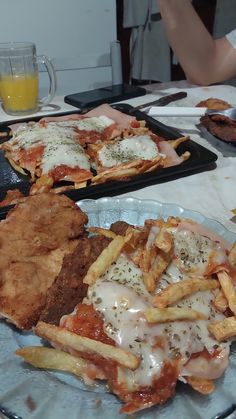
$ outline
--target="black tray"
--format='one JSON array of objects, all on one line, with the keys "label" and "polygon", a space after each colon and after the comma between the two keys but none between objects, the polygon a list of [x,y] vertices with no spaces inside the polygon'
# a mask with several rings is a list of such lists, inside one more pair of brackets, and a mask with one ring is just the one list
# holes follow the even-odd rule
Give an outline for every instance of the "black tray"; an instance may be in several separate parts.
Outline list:
[{"label": "black tray", "polygon": [[[191,157],[180,165],[174,166],[149,173],[138,175],[126,181],[112,181],[102,184],[84,187],[78,190],[72,190],[63,193],[75,201],[88,198],[99,198],[103,196],[111,196],[132,191],[137,189],[171,180],[207,170],[215,169],[216,165],[217,155],[191,140],[188,140],[178,146],[176,151],[179,155],[186,151],[191,152]],[[23,194],[28,195],[31,184],[28,177],[20,174],[14,170],[4,156],[4,152],[0,150],[0,201],[4,199],[7,190],[18,188]],[[156,134],[168,139],[176,139],[182,135],[180,132],[157,121],[139,110],[132,112],[133,107],[127,104],[116,104],[112,107],[125,113],[130,113],[139,120],[145,120],[148,127]],[[8,130],[8,126],[16,122],[20,122],[37,121],[43,117],[42,115],[35,117],[28,117],[23,120],[14,120],[0,123],[0,131]],[[4,216],[12,206],[7,206],[0,209],[0,218],[3,218]],[[56,116],[80,113],[80,111],[75,111],[49,115]],[[7,140],[3,138],[1,142]]]}]

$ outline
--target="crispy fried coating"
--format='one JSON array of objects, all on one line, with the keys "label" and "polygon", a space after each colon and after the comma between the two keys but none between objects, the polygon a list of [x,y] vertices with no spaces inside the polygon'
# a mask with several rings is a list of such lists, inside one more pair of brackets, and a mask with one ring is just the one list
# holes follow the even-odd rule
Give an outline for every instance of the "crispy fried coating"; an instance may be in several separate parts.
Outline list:
[{"label": "crispy fried coating", "polygon": [[87,217],[72,200],[66,197],[48,193],[25,198],[24,202],[17,205],[9,213],[6,219],[0,223],[0,314],[21,329],[29,329],[36,323],[45,304],[47,291],[53,283],[61,268],[64,256],[74,250],[80,236],[84,233],[84,225],[87,221]]},{"label": "crispy fried coating", "polygon": [[102,251],[109,243],[112,240],[103,236],[95,236],[91,237],[84,237],[79,240],[78,244],[73,253],[65,256],[61,270],[55,281],[48,291],[45,307],[39,319],[45,322],[58,325],[62,316],[72,312],[76,305],[81,302],[86,295],[88,286],[83,283],[83,279],[90,265],[95,261]]},{"label": "crispy fried coating", "polygon": [[201,101],[195,106],[200,107],[208,107],[206,108],[211,109],[222,110],[227,109],[231,107],[231,105],[227,102],[221,99],[215,98],[208,98],[208,99]]}]

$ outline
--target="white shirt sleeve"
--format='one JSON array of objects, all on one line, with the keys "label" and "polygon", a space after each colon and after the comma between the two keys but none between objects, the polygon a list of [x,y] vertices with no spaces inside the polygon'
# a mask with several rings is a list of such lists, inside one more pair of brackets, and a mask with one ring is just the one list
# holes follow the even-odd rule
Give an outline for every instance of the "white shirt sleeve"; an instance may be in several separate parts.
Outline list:
[{"label": "white shirt sleeve", "polygon": [[234,30],[227,34],[226,37],[227,39],[234,48],[236,48],[236,29],[234,29]]}]

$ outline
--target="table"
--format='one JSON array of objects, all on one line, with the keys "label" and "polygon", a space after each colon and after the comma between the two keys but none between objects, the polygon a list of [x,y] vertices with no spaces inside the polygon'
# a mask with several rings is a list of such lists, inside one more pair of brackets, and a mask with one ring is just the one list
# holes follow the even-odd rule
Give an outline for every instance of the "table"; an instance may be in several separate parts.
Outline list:
[{"label": "table", "polygon": [[[218,157],[216,169],[200,173],[159,184],[143,188],[132,192],[119,195],[121,197],[131,196],[140,199],[154,199],[166,203],[173,203],[188,209],[195,210],[201,212],[204,216],[212,218],[220,222],[228,229],[236,233],[236,223],[232,222],[233,214],[232,210],[236,208],[236,147],[227,145],[204,132],[197,126],[199,119],[191,117],[183,118],[169,117],[167,118],[157,118],[162,122],[178,129],[186,135],[190,135],[191,139],[216,153]],[[211,97],[215,97],[223,99],[235,105],[236,88],[232,86],[224,85],[205,87],[200,87],[192,85],[185,81],[180,82],[160,83],[150,85],[144,87],[148,90],[148,95],[124,101],[134,106],[154,100],[162,96],[182,90],[187,92],[187,97],[175,103],[178,106],[194,106],[201,100]],[[56,110],[48,108],[37,113],[36,115],[41,115],[47,113],[59,113],[65,111],[76,110],[73,106],[64,103],[63,97],[54,97],[53,105],[56,105]],[[2,110],[0,110],[0,121],[7,121],[13,119]]]},{"label": "table", "polygon": [[[197,126],[199,119],[192,117],[183,118],[175,117],[170,117],[166,118],[158,118],[159,121],[178,129],[186,135],[190,135],[191,139],[209,149],[218,155],[217,166],[215,170],[203,172],[186,177],[160,184],[148,187],[132,192],[132,196],[141,199],[155,199],[165,203],[174,203],[189,209],[198,211],[208,217],[215,219],[220,222],[228,229],[236,233],[236,224],[231,220],[233,217],[232,209],[236,208],[236,147],[228,145],[219,140],[215,140],[212,136],[202,131]],[[130,100],[129,103],[134,106],[146,102],[148,102],[164,95],[177,92],[183,90],[187,92],[187,97],[175,103],[175,106],[195,106],[199,101],[212,97],[223,99],[235,105],[236,88],[232,86],[224,85],[205,87],[200,87],[192,85],[185,81],[149,85],[147,89],[150,93],[146,96]],[[123,194],[122,196],[126,196],[130,194]]]},{"label": "table", "polygon": [[[236,233],[236,224],[231,220],[233,216],[232,209],[236,207],[236,147],[229,147],[225,144],[210,137],[197,126],[199,120],[195,118],[172,118],[159,118],[160,121],[168,125],[175,127],[185,134],[190,135],[191,139],[216,153],[218,157],[216,170],[207,171],[164,183],[142,188],[131,193],[119,195],[121,197],[131,196],[140,199],[155,199],[165,203],[173,203],[192,210],[196,210],[208,217],[215,219],[220,222],[228,229]],[[194,106],[201,100],[211,97],[215,97],[223,99],[235,105],[234,98],[236,95],[236,87],[224,85],[207,87],[198,87],[190,84],[185,81],[156,84],[147,87],[148,94],[125,102],[135,106],[144,103],[154,100],[164,95],[184,90],[188,93],[188,97],[174,104],[180,106]],[[51,112],[59,112],[75,110],[73,106],[65,104],[62,97],[56,97],[53,102],[58,107],[56,111],[52,108]],[[0,121],[7,121],[13,118],[0,110]],[[227,418],[230,419],[236,419],[235,412]],[[46,110],[35,114],[40,115],[44,114]]]}]

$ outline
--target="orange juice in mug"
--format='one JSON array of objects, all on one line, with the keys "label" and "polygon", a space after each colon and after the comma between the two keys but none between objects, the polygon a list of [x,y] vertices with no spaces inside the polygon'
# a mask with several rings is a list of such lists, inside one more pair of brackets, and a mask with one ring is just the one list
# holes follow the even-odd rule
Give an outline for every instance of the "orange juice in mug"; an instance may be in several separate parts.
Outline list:
[{"label": "orange juice in mug", "polygon": [[[56,87],[56,78],[54,69],[49,59],[44,56],[37,56],[35,44],[30,43],[0,43],[0,84],[2,104],[3,109],[8,113],[14,115],[26,115],[37,111],[43,106],[49,104],[55,95]],[[50,83],[49,93],[47,97],[43,99],[39,100],[39,88],[38,63],[43,63],[48,71]]]},{"label": "orange juice in mug", "polygon": [[15,112],[23,111],[28,109],[33,110],[37,108],[38,104],[38,93],[39,83],[37,74],[24,74],[26,75],[4,76],[1,78],[0,87],[0,93],[4,104],[4,108],[9,109]]}]

